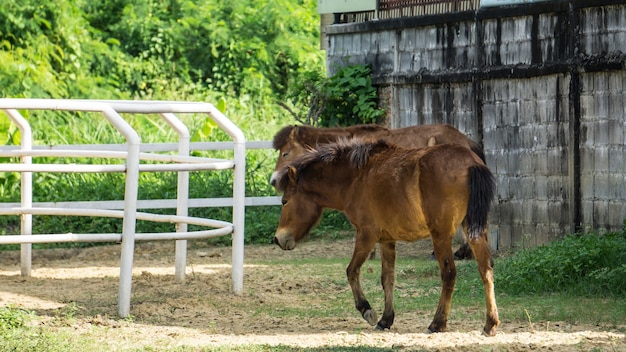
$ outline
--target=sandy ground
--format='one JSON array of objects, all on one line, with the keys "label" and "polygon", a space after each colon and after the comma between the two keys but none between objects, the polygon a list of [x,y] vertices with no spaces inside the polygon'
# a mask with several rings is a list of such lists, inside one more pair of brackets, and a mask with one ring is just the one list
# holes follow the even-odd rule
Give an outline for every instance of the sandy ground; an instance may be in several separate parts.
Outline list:
[{"label": "sandy ground", "polygon": [[[390,331],[376,332],[348,307],[344,316],[295,318],[294,314],[284,315],[276,314],[276,306],[323,305],[315,296],[321,290],[349,290],[347,284],[328,284],[323,277],[314,276],[288,281],[281,279],[281,268],[259,265],[259,261],[277,256],[287,259],[303,259],[315,257],[348,258],[352,249],[350,239],[334,242],[305,242],[294,251],[284,252],[275,246],[246,246],[244,293],[236,296],[231,293],[231,249],[195,243],[189,246],[186,280],[183,284],[174,282],[174,244],[170,242],[138,243],[136,247],[131,311],[132,319],[117,319],[117,293],[119,285],[119,245],[81,249],[39,250],[34,252],[32,277],[19,276],[19,252],[0,252],[0,306],[10,305],[34,310],[41,318],[38,324],[52,324],[59,315],[71,316],[70,326],[58,326],[99,340],[104,350],[121,350],[144,347],[161,348],[180,346],[212,346],[253,344],[286,345],[301,347],[346,346],[370,346],[403,350],[523,351],[534,350],[559,351],[626,351],[626,325],[607,327],[557,322],[536,322],[532,325],[503,321],[496,336],[491,338],[480,335],[483,322],[450,320],[447,333],[427,334],[426,329],[432,318],[432,312],[417,312],[396,317],[396,322]],[[427,256],[430,252],[429,241],[399,246],[399,255]]]}]

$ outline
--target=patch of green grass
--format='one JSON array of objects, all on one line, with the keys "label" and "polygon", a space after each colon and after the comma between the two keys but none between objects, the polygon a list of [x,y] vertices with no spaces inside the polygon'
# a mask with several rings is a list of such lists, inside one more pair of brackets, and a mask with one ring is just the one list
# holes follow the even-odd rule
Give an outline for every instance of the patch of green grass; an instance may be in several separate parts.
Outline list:
[{"label": "patch of green grass", "polygon": [[0,310],[0,331],[5,331],[24,327],[26,321],[30,318],[30,314],[26,311],[21,309],[10,307],[2,307]]},{"label": "patch of green grass", "polygon": [[[529,314],[535,321],[556,321],[572,323],[582,323],[596,325],[616,326],[622,324],[626,317],[626,300],[619,296],[581,295],[571,291],[558,293],[548,292],[529,294],[512,294],[500,288],[499,271],[512,258],[496,258],[494,271],[495,275],[496,296],[500,317],[504,321],[526,322]],[[408,311],[421,311],[427,314],[434,314],[441,293],[441,282],[437,262],[426,259],[412,259],[400,258],[396,262],[395,310],[398,317]],[[456,261],[457,275],[455,289],[449,319],[452,323],[455,319],[468,319],[480,322],[484,321],[485,307],[484,289],[475,260]],[[383,294],[380,282],[380,260],[372,260],[365,263],[361,272],[361,283],[367,298],[375,309],[382,311]],[[348,289],[350,306],[348,312],[352,309],[351,294],[343,270],[341,277],[337,279],[336,285],[344,283]]]},{"label": "patch of green grass", "polygon": [[11,307],[2,307],[0,310],[0,351],[36,351],[59,352],[85,350],[97,350],[96,343],[79,336],[74,336],[67,333],[61,333],[51,330],[44,326],[35,326],[32,322],[35,317],[33,313],[22,309]]},{"label": "patch of green grass", "polygon": [[508,321],[514,321],[523,322],[528,320],[537,321],[564,322],[572,324],[582,323],[600,326],[614,327],[624,323],[626,308],[626,303],[623,299],[611,298],[603,299],[582,297],[573,295],[553,294],[519,297],[514,297],[496,294],[501,317]]},{"label": "patch of green grass", "polygon": [[518,295],[531,295],[549,293],[568,293],[573,295],[602,297],[613,296],[626,297],[626,231],[621,233],[570,235],[566,236],[562,239],[543,246],[522,250],[497,264],[495,274],[499,289],[503,292]]},{"label": "patch of green grass", "polygon": [[[348,352],[354,351],[361,352],[375,352],[394,351],[390,348],[379,348],[367,346],[349,346],[330,347],[304,348],[280,345],[276,346],[264,345],[247,345],[245,346],[201,348],[179,347],[173,349],[167,349],[168,352],[186,352],[190,351],[199,352],[278,352]],[[144,349],[134,351],[143,351],[147,352],[158,351],[164,351],[160,349],[148,348],[142,348]]]},{"label": "patch of green grass", "polygon": [[[617,241],[622,235],[594,238],[590,235],[582,236],[567,236],[563,240],[541,247],[525,250],[508,257],[495,259],[494,267],[496,297],[501,319],[512,321],[527,321],[529,316],[538,321],[560,321],[572,323],[619,325],[626,319],[626,300],[623,299],[624,281],[613,282],[615,291],[607,291],[583,287],[594,283],[593,278],[581,276],[580,270],[571,268],[572,272],[564,275],[570,279],[560,281],[560,286],[555,286],[551,278],[559,283],[559,273],[564,273],[557,261],[571,262],[574,258],[580,259],[585,256],[579,252],[588,253],[598,251],[603,252],[603,246],[596,243]],[[467,307],[484,303],[484,288],[478,272],[476,261],[471,261],[457,261],[457,278],[453,306]],[[608,271],[621,267],[620,255],[612,255],[613,263],[604,262]],[[542,270],[537,269],[536,275],[532,275],[530,269],[541,263],[552,263]],[[618,249],[622,244],[604,245],[605,249],[613,246]],[[593,267],[594,259],[586,259],[586,263]],[[484,316],[484,310],[477,310],[476,316]],[[578,277],[582,282],[572,279]],[[575,264],[576,269],[582,267]]]}]

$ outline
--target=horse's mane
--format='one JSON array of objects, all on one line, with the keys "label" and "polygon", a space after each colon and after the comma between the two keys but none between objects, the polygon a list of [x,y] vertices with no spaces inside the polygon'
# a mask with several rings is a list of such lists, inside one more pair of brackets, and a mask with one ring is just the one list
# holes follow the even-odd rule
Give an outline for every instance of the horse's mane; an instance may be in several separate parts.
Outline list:
[{"label": "horse's mane", "polygon": [[273,140],[273,149],[280,150],[287,142],[293,130],[295,130],[298,140],[302,141],[307,139],[307,136],[315,136],[319,134],[327,136],[334,134],[340,134],[346,136],[350,136],[361,135],[367,133],[389,130],[386,127],[374,124],[364,124],[362,125],[357,125],[345,127],[323,128],[319,128],[310,126],[302,125],[299,126],[295,125],[286,126],[276,133]]},{"label": "horse's mane", "polygon": [[277,150],[280,150],[286,143],[291,132],[296,126],[291,125],[283,128],[278,132],[275,135],[273,139],[273,148]]},{"label": "horse's mane", "polygon": [[[356,168],[363,168],[368,162],[370,157],[375,154],[390,149],[396,149],[399,148],[382,140],[374,142],[365,142],[357,137],[351,138],[341,138],[334,142],[320,146],[316,149],[302,155],[285,168],[293,167],[299,172],[316,163],[324,163],[345,162],[350,166]],[[283,172],[278,184],[284,189],[288,181],[287,172]]]}]

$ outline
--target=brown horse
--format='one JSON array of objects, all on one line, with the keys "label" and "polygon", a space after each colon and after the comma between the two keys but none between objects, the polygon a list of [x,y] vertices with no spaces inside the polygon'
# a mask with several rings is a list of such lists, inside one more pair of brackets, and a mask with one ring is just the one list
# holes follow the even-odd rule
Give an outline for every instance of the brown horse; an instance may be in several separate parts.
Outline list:
[{"label": "brown horse", "polygon": [[[274,137],[273,146],[279,153],[275,169],[269,181],[278,191],[282,191],[276,181],[280,177],[285,165],[310,149],[329,143],[334,142],[341,138],[360,137],[372,141],[383,140],[391,144],[406,148],[419,148],[448,143],[461,145],[470,149],[485,161],[483,150],[479,145],[455,128],[447,124],[420,125],[395,129],[390,129],[376,124],[369,124],[345,127],[329,128],[317,128],[309,126],[287,126],[280,130]],[[471,259],[472,253],[467,243],[463,243],[455,253],[455,259]]]},{"label": "brown horse", "polygon": [[269,182],[280,191],[276,182],[285,165],[310,149],[328,143],[335,142],[340,138],[360,137],[373,142],[380,140],[405,148],[419,148],[448,143],[462,145],[472,150],[484,161],[484,154],[482,148],[478,144],[450,125],[446,124],[421,125],[395,129],[389,129],[379,125],[370,124],[331,128],[317,128],[309,126],[289,126],[282,128],[273,138],[273,148],[279,151],[279,156],[273,173]]},{"label": "brown horse", "polygon": [[[277,182],[284,191],[282,199],[283,206],[274,242],[285,250],[294,249],[298,241],[304,237],[320,218],[324,207],[343,211],[357,231],[353,255],[347,270],[347,277],[353,293],[356,308],[367,322],[379,329],[390,328],[394,321],[393,294],[395,275],[396,242],[417,240],[431,237],[442,278],[442,292],[434,318],[428,329],[431,333],[445,331],[456,277],[456,272],[451,245],[455,230],[461,223],[476,259],[485,290],[487,312],[483,333],[489,336],[495,335],[499,321],[494,292],[493,269],[486,236],[488,215],[495,188],[493,175],[478,156],[465,147],[447,144],[420,149],[404,149],[382,142],[341,141],[323,146],[317,150],[303,155],[290,164]],[[381,246],[382,278],[385,305],[380,321],[364,295],[360,283],[360,269],[377,242]]]}]

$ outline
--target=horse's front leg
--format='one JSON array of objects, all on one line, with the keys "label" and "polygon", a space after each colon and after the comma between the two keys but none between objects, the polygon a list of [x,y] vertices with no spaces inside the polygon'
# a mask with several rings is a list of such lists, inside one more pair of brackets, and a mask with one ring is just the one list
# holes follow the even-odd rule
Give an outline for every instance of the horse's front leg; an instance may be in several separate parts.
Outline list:
[{"label": "horse's front leg", "polygon": [[389,329],[393,323],[395,314],[393,304],[394,295],[395,273],[396,247],[395,242],[390,242],[388,243],[381,243],[380,247],[381,251],[382,268],[381,275],[381,281],[384,293],[384,311],[381,320],[376,324],[376,329],[379,330]]},{"label": "horse's front leg", "polygon": [[365,297],[360,284],[360,269],[363,264],[368,258],[375,245],[375,240],[362,239],[357,231],[357,238],[352,258],[346,270],[347,278],[353,294],[356,309],[360,312],[363,318],[371,325],[376,325],[378,318],[376,312],[373,311],[368,301]]}]

